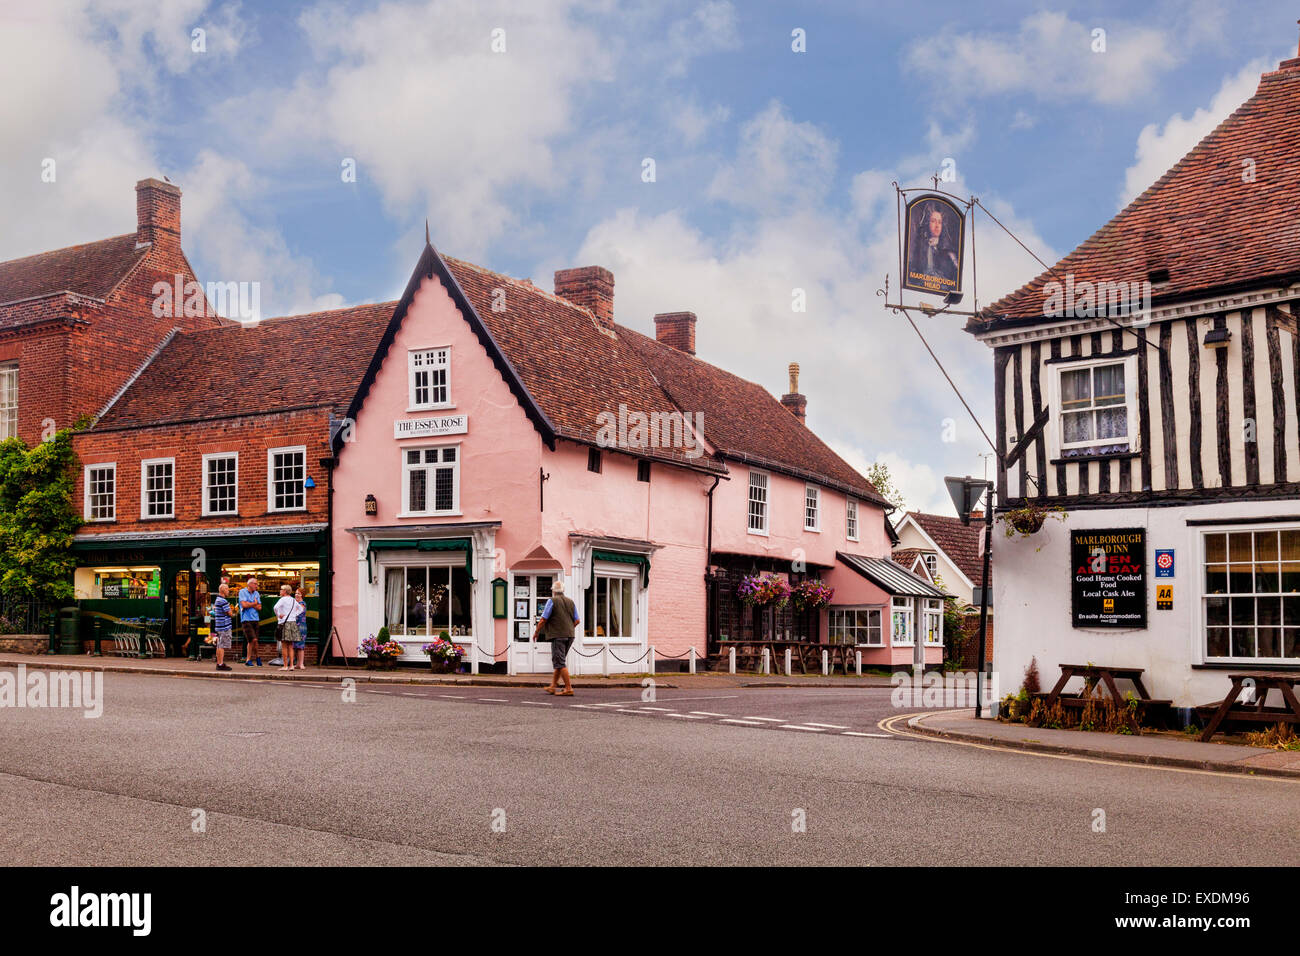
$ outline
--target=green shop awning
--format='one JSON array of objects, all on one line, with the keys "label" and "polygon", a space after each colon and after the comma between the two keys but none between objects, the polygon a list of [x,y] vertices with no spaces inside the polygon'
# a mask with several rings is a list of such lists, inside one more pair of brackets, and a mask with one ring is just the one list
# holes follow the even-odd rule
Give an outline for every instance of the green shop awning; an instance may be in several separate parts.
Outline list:
[{"label": "green shop awning", "polygon": [[474,581],[472,568],[473,552],[472,539],[462,537],[458,538],[392,539],[376,539],[369,542],[367,553],[370,580],[373,584],[373,566],[370,566],[370,555],[376,551],[389,550],[401,550],[423,552],[452,551],[466,551],[465,568],[470,581]]},{"label": "green shop awning", "polygon": [[650,569],[650,561],[648,555],[592,549],[591,570],[589,586],[594,585],[594,565],[597,560],[602,561],[635,565],[641,567],[642,587],[648,586],[648,581]]}]

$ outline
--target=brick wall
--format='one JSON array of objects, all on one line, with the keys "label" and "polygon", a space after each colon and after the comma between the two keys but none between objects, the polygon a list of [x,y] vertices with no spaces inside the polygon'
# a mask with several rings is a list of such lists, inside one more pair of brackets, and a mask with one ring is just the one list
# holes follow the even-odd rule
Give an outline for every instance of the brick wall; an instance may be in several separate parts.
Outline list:
[{"label": "brick wall", "polygon": [[[81,534],[174,530],[179,527],[193,527],[198,533],[207,527],[238,525],[272,526],[324,522],[328,516],[327,482],[318,461],[329,456],[329,411],[321,409],[224,419],[205,423],[145,427],[116,431],[90,431],[74,436],[73,446],[83,465],[76,477],[74,502],[80,510],[84,501],[85,465],[116,462],[116,521],[83,525]],[[270,448],[306,445],[306,474],[316,480],[316,487],[305,490],[306,511],[269,513],[267,497],[267,453]],[[202,455],[238,451],[237,515],[202,516]],[[175,519],[141,520],[141,462],[151,458],[174,458]]]},{"label": "brick wall", "polygon": [[[963,627],[963,631],[970,636],[963,654],[962,665],[965,670],[976,670],[978,663],[978,646],[979,614],[968,615]],[[993,661],[994,617],[990,614],[987,619],[986,639],[985,644],[986,655],[985,660],[987,665]]]}]

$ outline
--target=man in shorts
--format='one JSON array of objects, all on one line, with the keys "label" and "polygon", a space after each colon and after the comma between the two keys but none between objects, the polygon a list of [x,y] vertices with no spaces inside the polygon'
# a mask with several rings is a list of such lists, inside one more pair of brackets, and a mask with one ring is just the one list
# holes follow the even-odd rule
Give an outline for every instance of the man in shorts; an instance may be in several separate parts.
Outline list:
[{"label": "man in shorts", "polygon": [[242,631],[246,646],[245,666],[263,666],[259,655],[258,638],[260,619],[261,600],[256,577],[251,575],[247,580],[246,587],[240,590],[238,597]]},{"label": "man in shorts", "polygon": [[[553,672],[551,684],[545,689],[547,693],[562,696],[574,696],[567,664],[567,655],[575,635],[575,627],[580,622],[575,603],[564,594],[563,582],[557,580],[552,587],[552,595],[545,605],[535,630],[534,641],[538,640],[544,629],[551,644]],[[558,690],[557,685],[562,679],[564,690]]]},{"label": "man in shorts", "polygon": [[212,611],[216,665],[217,671],[229,671],[233,669],[224,663],[225,652],[231,648],[233,632],[232,608],[228,600],[229,585],[224,582],[219,586],[219,593],[214,602]]}]

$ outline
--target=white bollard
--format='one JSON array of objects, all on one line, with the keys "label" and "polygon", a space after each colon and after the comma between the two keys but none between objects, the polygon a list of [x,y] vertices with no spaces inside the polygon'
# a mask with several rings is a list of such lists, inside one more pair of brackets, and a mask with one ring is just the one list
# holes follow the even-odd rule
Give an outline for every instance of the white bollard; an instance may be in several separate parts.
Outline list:
[{"label": "white bollard", "polygon": [[656,658],[654,645],[650,645],[648,653],[648,673],[652,675],[656,674]]},{"label": "white bollard", "polygon": [[788,647],[785,650],[785,673],[787,677],[792,676],[792,649]]},{"label": "white bollard", "polygon": [[828,676],[829,672],[829,655],[827,650],[822,650],[821,654],[822,662],[822,670],[823,676]]},{"label": "white bollard", "polygon": [[856,664],[856,670],[857,676],[861,677],[862,673],[862,654],[860,650],[855,652]]},{"label": "white bollard", "polygon": [[610,648],[608,642],[604,642],[602,649],[602,674],[606,677],[610,676],[610,661],[609,663]]},{"label": "white bollard", "polygon": [[736,672],[736,649],[733,647],[729,649],[729,673],[734,675]]},{"label": "white bollard", "polygon": [[692,645],[689,650],[689,673],[693,675],[696,674],[696,650],[694,645]]},{"label": "white bollard", "polygon": [[479,674],[479,650],[476,640],[471,640],[471,651],[470,655],[471,661],[471,672],[474,676]]},{"label": "white bollard", "polygon": [[770,666],[770,648],[764,647],[762,650],[762,661],[761,666],[763,675],[769,675],[771,671]]}]

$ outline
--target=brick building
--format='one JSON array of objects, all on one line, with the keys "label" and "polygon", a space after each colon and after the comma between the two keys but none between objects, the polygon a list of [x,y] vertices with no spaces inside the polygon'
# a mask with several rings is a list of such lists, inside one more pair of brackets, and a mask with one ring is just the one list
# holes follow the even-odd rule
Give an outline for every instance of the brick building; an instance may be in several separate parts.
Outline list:
[{"label": "brick building", "polygon": [[0,439],[16,435],[33,444],[54,428],[65,428],[81,416],[98,414],[167,336],[177,330],[190,331],[224,324],[202,297],[195,315],[154,315],[155,283],[185,286],[196,278],[181,248],[180,190],[170,183],[148,178],[137,183],[137,230],[120,236],[0,263]]}]

